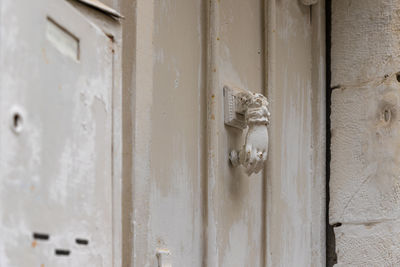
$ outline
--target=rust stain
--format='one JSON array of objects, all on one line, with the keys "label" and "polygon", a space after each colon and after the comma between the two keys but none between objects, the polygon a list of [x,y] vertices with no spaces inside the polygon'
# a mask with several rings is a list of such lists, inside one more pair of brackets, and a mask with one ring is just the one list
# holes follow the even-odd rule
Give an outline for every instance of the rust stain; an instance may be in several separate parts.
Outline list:
[{"label": "rust stain", "polygon": [[112,44],[114,41],[114,36],[113,35],[109,33],[105,33],[108,38],[110,39],[111,43],[109,43],[110,47],[111,48],[112,48]]},{"label": "rust stain", "polygon": [[42,264],[41,263],[41,267],[44,267],[46,265]]},{"label": "rust stain", "polygon": [[32,244],[32,248],[35,248],[37,246],[37,242],[35,241],[33,241]]},{"label": "rust stain", "polygon": [[215,97],[214,93],[211,97],[212,97],[213,100]]},{"label": "rust stain", "polygon": [[218,36],[217,38],[218,42],[220,39]]},{"label": "rust stain", "polygon": [[214,68],[213,71],[216,72],[216,68]]},{"label": "rust stain", "polygon": [[109,50],[112,51],[110,52],[114,54],[115,53],[114,44],[113,45],[114,41],[114,37],[111,35],[107,34],[106,33],[107,37],[112,41],[108,43],[109,47]]},{"label": "rust stain", "polygon": [[35,187],[35,186],[32,185],[30,188],[31,191],[34,191]]},{"label": "rust stain", "polygon": [[215,117],[212,113],[211,118],[213,120],[215,120]]}]

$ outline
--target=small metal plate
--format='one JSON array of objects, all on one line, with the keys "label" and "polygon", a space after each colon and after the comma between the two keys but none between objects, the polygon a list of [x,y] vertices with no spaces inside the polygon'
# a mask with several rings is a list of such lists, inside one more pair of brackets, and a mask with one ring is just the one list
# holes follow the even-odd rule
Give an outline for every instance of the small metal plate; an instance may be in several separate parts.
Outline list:
[{"label": "small metal plate", "polygon": [[226,86],[224,86],[224,120],[225,124],[236,128],[242,129],[242,130],[246,128],[247,126],[245,121],[245,117],[243,112],[240,108],[238,104],[239,102],[237,98],[239,93],[244,91],[242,89]]}]

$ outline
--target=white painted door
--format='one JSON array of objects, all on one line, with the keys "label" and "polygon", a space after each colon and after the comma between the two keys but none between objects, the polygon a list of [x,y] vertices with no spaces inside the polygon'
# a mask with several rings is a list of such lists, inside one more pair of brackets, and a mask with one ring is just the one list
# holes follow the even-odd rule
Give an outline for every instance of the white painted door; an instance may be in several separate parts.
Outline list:
[{"label": "white painted door", "polygon": [[[324,266],[325,243],[324,238],[325,211],[324,192],[324,131],[325,127],[324,76],[324,0],[313,6],[290,0],[234,0],[196,1],[178,0],[158,1],[138,0],[133,8],[128,0],[123,6],[129,27],[124,28],[124,51],[126,58],[133,58],[132,73],[125,74],[126,89],[132,97],[129,107],[130,121],[126,136],[128,144],[134,144],[125,155],[128,163],[125,170],[131,180],[125,183],[129,187],[127,200],[132,206],[127,206],[124,232],[134,237],[125,239],[124,261],[135,266],[206,266],[214,267],[274,266]],[[240,149],[247,133],[224,124],[224,86],[232,86],[269,96],[271,113],[269,159],[263,172],[249,177],[242,167],[233,167],[228,160],[231,149]]]},{"label": "white painted door", "polygon": [[[111,246],[119,231],[116,215],[122,208],[122,266],[149,267],[207,266],[211,267],[276,266],[324,266],[324,126],[324,0],[313,6],[290,0],[195,0],[138,0],[104,1],[121,4],[121,11],[125,17],[123,31],[123,98],[113,98],[114,72],[118,67],[113,60],[113,41],[109,37],[77,11],[67,1],[45,0],[32,1],[0,0],[0,165],[0,266],[112,266],[112,257],[120,253]],[[262,172],[249,177],[242,167],[233,167],[229,160],[231,149],[241,149],[247,133],[224,124],[224,98],[223,89],[226,85],[265,95],[269,98],[271,112],[269,158]],[[118,146],[113,145],[116,118],[123,123],[122,206],[113,205],[113,200],[122,197],[114,192],[113,174]],[[112,104],[121,99],[123,103],[123,117],[118,117],[119,108]]]},{"label": "white painted door", "polygon": [[65,1],[43,0],[31,1],[1,0],[0,5],[0,118],[1,125],[0,146],[0,267],[17,266],[112,266],[112,121],[113,43],[103,32]]}]

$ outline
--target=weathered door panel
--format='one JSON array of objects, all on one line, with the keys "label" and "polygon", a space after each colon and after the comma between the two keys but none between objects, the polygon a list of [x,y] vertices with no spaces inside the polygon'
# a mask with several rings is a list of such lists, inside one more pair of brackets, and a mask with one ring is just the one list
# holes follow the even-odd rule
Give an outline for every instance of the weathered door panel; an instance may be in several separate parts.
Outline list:
[{"label": "weathered door panel", "polygon": [[[316,7],[311,20],[311,8],[298,1],[264,1],[260,0],[242,1],[187,1],[179,0],[157,1],[137,0],[134,11],[135,31],[125,27],[125,53],[135,59],[132,74],[124,77],[132,87],[132,160],[132,225],[125,228],[133,232],[133,241],[125,240],[127,260],[137,266],[166,265],[183,266],[323,266],[323,240],[324,211],[323,186],[324,182],[323,169],[324,101],[323,31],[323,1]],[[262,173],[248,177],[242,167],[233,168],[229,161],[229,152],[243,145],[246,132],[224,125],[224,85],[236,87],[266,95],[270,98],[272,113],[270,129],[271,137],[268,168]],[[131,8],[130,2],[123,5]]]},{"label": "weathered door panel", "polygon": [[208,118],[209,127],[208,138],[209,171],[208,188],[208,266],[263,266],[264,256],[263,234],[264,228],[264,182],[262,172],[248,177],[242,167],[233,168],[229,161],[229,152],[233,149],[240,149],[243,144],[246,132],[224,125],[223,87],[227,85],[237,87],[257,93],[264,93],[264,44],[263,29],[264,9],[263,1],[258,0],[244,1],[232,0],[228,1],[212,1],[210,8],[210,14],[211,18],[209,39],[211,52],[209,76],[210,81],[208,91],[207,100],[209,105]]},{"label": "weathered door panel", "polygon": [[151,191],[152,195],[149,207],[151,215],[150,228],[150,241],[157,242],[158,248],[170,249],[173,256],[172,266],[201,266],[202,209],[201,202],[201,192],[202,164],[201,160],[202,130],[201,77],[203,52],[199,27],[201,2],[197,1],[175,0],[177,1],[156,1],[154,7],[155,21],[154,48],[155,57],[154,64],[154,88],[152,118],[152,139],[151,159],[152,172]]},{"label": "weathered door panel", "polygon": [[171,255],[164,254],[160,259],[160,265],[170,261],[173,266],[202,266],[203,218],[204,213],[202,204],[204,171],[203,150],[205,125],[203,121],[205,108],[203,102],[205,48],[203,44],[202,5],[201,1],[173,0],[175,1],[137,1],[137,20],[136,77],[134,133],[135,141],[133,155],[135,163],[134,170],[133,198],[134,210],[133,215],[134,249],[133,266],[157,266],[157,253],[168,250]]},{"label": "weathered door panel", "polygon": [[[270,147],[267,168],[267,197],[267,260],[268,266],[312,266],[313,262],[312,243],[313,236],[312,227],[312,215],[313,205],[320,205],[321,199],[312,204],[313,182],[313,173],[312,128],[322,117],[312,118],[313,94],[317,95],[322,88],[312,86],[313,71],[312,60],[312,36],[311,9],[299,1],[283,0],[283,1],[269,1],[268,34],[268,93],[271,103]],[[317,175],[318,180],[323,177]],[[323,101],[322,98],[315,101]],[[319,164],[323,164],[322,158]]]},{"label": "weathered door panel", "polygon": [[112,254],[112,124],[111,115],[112,105],[113,67],[112,43],[109,38],[65,1],[17,1],[1,0],[0,59],[0,117],[1,125],[0,148],[0,266],[111,266]]}]

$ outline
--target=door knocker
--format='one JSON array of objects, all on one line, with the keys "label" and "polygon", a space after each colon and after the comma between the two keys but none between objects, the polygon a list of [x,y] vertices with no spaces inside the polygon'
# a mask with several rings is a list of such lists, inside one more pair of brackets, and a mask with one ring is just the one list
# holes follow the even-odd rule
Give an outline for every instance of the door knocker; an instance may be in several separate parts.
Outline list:
[{"label": "door knocker", "polygon": [[234,167],[241,165],[245,167],[246,172],[249,176],[254,173],[258,173],[263,169],[268,153],[268,127],[270,114],[268,108],[269,103],[266,97],[258,93],[253,93],[249,91],[237,88],[233,88],[226,86],[224,88],[224,101],[225,108],[224,119],[226,124],[243,130],[247,128],[247,132],[245,142],[240,150],[231,150],[229,157],[230,161]]}]

